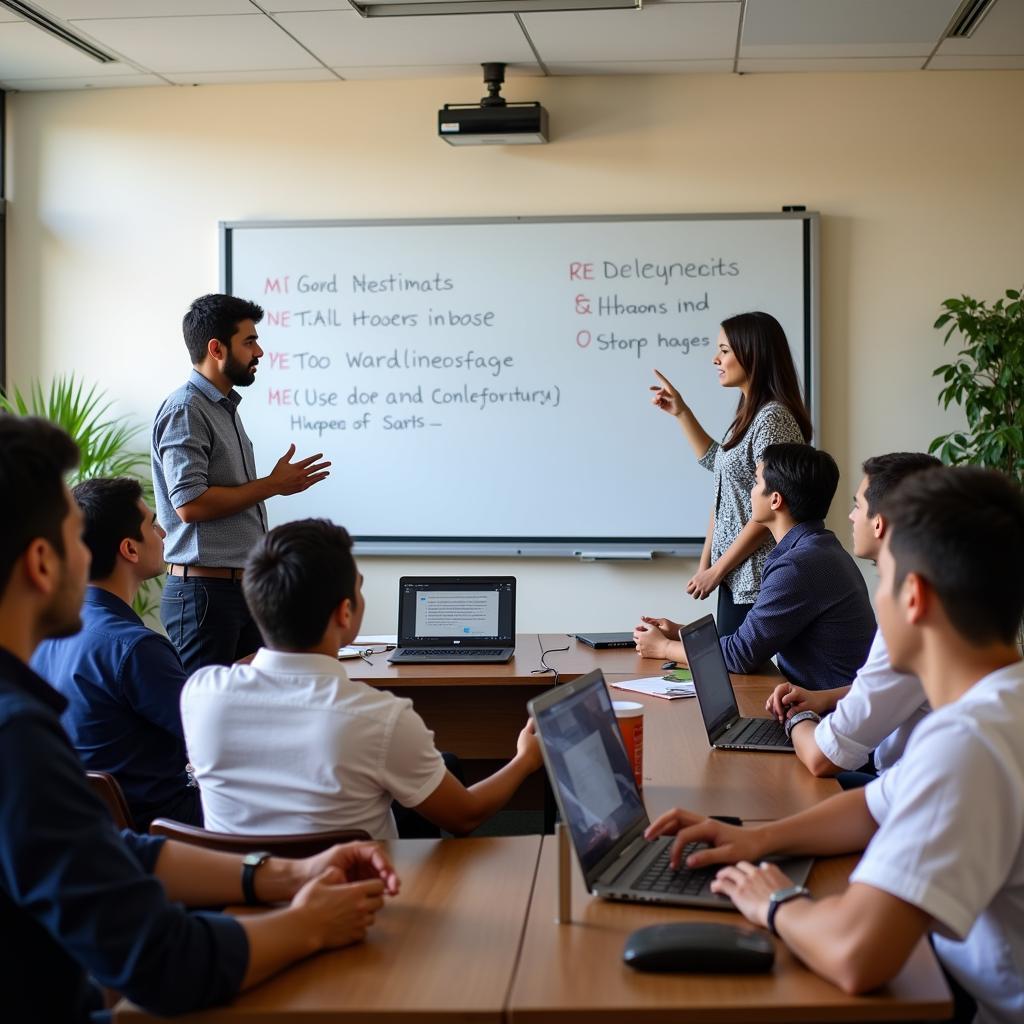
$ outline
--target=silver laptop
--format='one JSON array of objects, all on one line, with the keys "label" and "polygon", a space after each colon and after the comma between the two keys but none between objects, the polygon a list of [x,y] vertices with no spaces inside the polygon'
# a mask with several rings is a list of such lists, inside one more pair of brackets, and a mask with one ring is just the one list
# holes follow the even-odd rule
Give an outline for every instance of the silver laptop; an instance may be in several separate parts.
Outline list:
[{"label": "silver laptop", "polygon": [[[709,891],[719,867],[671,870],[668,861],[674,837],[668,836],[649,842],[642,837],[649,820],[632,773],[601,670],[597,670],[535,698],[529,705],[562,821],[567,825],[588,891],[608,899],[723,909],[734,908],[729,898]],[[805,882],[813,862],[804,858],[780,861],[780,867],[798,884]]]},{"label": "silver laptop", "polygon": [[698,701],[710,744],[716,749],[793,752],[793,747],[781,723],[770,717],[745,718],[740,716],[730,676],[725,663],[716,624],[712,616],[708,615],[680,629],[680,638],[685,651]]},{"label": "silver laptop", "polygon": [[412,576],[400,578],[397,648],[388,659],[394,663],[459,663],[508,662],[514,655],[516,579],[510,576],[460,576],[438,577]]}]

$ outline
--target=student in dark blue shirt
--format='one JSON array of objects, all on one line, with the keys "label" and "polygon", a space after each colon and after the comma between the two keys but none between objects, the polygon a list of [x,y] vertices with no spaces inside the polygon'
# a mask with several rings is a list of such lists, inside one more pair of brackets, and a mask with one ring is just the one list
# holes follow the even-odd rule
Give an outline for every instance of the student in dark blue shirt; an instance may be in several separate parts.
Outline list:
[{"label": "student in dark blue shirt", "polygon": [[123,789],[136,829],[144,832],[156,816],[202,826],[199,790],[189,781],[179,702],[186,675],[177,652],[168,639],[145,626],[130,606],[143,582],[164,572],[162,528],[144,501],[140,484],[131,478],[96,478],[80,483],[71,491],[84,516],[84,540],[91,553],[90,581],[81,611],[82,629],[73,636],[41,642],[30,665],[68,701],[61,721],[86,769],[110,772]]},{"label": "student in dark blue shirt", "polygon": [[[849,685],[866,658],[877,627],[864,580],[852,558],[823,523],[839,482],[839,469],[830,455],[805,445],[779,444],[766,447],[751,493],[754,520],[769,528],[777,544],[765,561],[760,593],[744,622],[733,635],[722,638],[722,651],[730,673],[755,673],[775,655],[780,672],[791,682],[806,689],[821,690]],[[685,653],[677,637],[680,626],[670,620],[645,617],[633,633],[640,656],[673,660],[686,665]]]},{"label": "student in dark blue shirt", "polygon": [[[396,893],[399,884],[390,863],[372,843],[348,844],[303,861],[269,857],[244,868],[241,857],[116,830],[106,809],[93,794],[58,719],[66,702],[27,666],[35,646],[43,639],[75,633],[91,555],[81,539],[82,515],[61,477],[77,463],[77,450],[65,432],[42,420],[0,416],[0,592],[0,927],[0,1003],[3,1019],[83,1023],[102,1005],[96,982],[119,991],[159,1015],[180,1013],[221,1002],[294,961],[321,949],[338,947],[362,939],[386,892]],[[248,894],[260,902],[283,902],[285,907],[242,919],[215,913],[190,913],[181,904],[206,907],[239,902]]]}]

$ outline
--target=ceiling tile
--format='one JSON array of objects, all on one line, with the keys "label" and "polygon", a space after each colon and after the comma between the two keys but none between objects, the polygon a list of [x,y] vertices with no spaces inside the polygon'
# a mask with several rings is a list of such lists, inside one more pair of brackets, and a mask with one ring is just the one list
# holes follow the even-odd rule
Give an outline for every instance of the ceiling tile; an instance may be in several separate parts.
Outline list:
[{"label": "ceiling tile", "polygon": [[961,0],[799,0],[747,0],[740,51],[740,58],[926,56],[931,53]]},{"label": "ceiling tile", "polygon": [[703,2],[651,5],[639,10],[624,10],[536,13],[522,16],[524,23],[543,63],[585,62],[596,63],[638,60],[731,59],[734,55],[741,5],[737,2]]},{"label": "ceiling tile", "polygon": [[938,54],[928,63],[927,70],[1007,70],[1024,69],[1024,55],[995,55],[991,56],[977,55],[973,56],[965,55],[944,55]]},{"label": "ceiling tile", "polygon": [[94,20],[72,23],[103,44],[112,46],[143,66],[156,72],[174,72],[291,69],[320,66],[316,60],[268,18],[260,14],[251,15]]},{"label": "ceiling tile", "polygon": [[[455,65],[365,66],[350,66],[333,68],[339,75],[348,80],[420,79],[437,78],[460,78],[473,80],[465,86],[466,94],[460,98],[455,98],[449,101],[473,103],[482,96],[485,90],[482,81],[482,73],[479,63]],[[521,63],[510,65],[507,69],[507,79],[543,77],[543,72],[536,63],[531,64]]]},{"label": "ceiling tile", "polygon": [[733,69],[733,59],[661,61],[556,62],[547,66],[550,73],[559,76],[602,75],[633,75],[684,74],[710,72],[719,73],[731,73]]},{"label": "ceiling tile", "polygon": [[513,15],[428,16],[409,18],[363,18],[353,11],[279,15],[276,20],[330,67],[411,66],[478,64],[483,61],[532,62],[533,54]]},{"label": "ceiling tile", "polygon": [[945,39],[938,50],[938,55],[976,54],[990,56],[1024,54],[1024,2],[1020,0],[998,0],[969,39]]},{"label": "ceiling tile", "polygon": [[249,0],[41,0],[34,5],[60,19],[68,20],[195,15],[245,14],[257,13]]},{"label": "ceiling tile", "polygon": [[916,71],[923,67],[926,57],[922,56],[913,57],[873,57],[853,58],[835,57],[813,58],[758,58],[752,59],[740,58],[736,69],[741,73],[776,72],[850,72],[873,71]]},{"label": "ceiling tile", "polygon": [[104,77],[137,72],[135,68],[122,63],[102,64],[46,32],[24,21],[0,23],[0,80],[81,76],[88,77]]},{"label": "ceiling tile", "polygon": [[166,73],[164,77],[178,85],[229,84],[229,83],[242,84],[318,81],[338,81],[338,77],[325,68],[305,68],[301,69],[281,69],[270,71],[243,70],[219,72],[182,72]]},{"label": "ceiling tile", "polygon": [[164,86],[168,84],[155,75],[134,74],[104,77],[79,77],[32,79],[8,79],[0,83],[0,87],[17,91],[50,91],[139,87],[150,86]]}]

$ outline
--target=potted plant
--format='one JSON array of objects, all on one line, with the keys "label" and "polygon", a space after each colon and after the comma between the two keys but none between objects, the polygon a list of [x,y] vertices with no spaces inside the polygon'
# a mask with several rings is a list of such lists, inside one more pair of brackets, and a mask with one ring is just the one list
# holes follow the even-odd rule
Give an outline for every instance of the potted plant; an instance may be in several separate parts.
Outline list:
[{"label": "potted plant", "polygon": [[[89,388],[73,374],[56,377],[45,393],[40,382],[33,382],[27,397],[16,387],[12,393],[0,393],[0,410],[17,415],[43,417],[66,430],[79,446],[80,463],[68,481],[71,486],[83,480],[98,477],[134,476],[140,480],[147,503],[153,503],[148,454],[133,446],[142,428],[128,422],[125,417],[108,415],[113,403],[95,385]],[[159,607],[159,582],[150,579],[140,589],[135,602],[135,611],[143,618],[153,618]]]},{"label": "potted plant", "polygon": [[964,343],[953,361],[937,368],[933,375],[942,377],[944,385],[939,394],[939,401],[946,409],[954,402],[963,408],[967,421],[966,429],[956,430],[933,439],[928,452],[937,452],[943,462],[953,465],[968,463],[1000,470],[1024,485],[1024,307],[1020,290],[1011,290],[991,304],[965,296],[945,300],[942,305],[945,310],[933,324],[937,330],[949,325],[944,337],[944,345],[957,332]]}]

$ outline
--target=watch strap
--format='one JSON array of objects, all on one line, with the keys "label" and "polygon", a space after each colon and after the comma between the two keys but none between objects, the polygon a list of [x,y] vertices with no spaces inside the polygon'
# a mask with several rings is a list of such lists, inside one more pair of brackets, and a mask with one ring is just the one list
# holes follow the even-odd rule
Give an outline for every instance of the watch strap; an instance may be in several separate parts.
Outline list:
[{"label": "watch strap", "polygon": [[791,888],[773,892],[770,897],[766,923],[769,931],[773,936],[778,937],[778,933],[775,926],[775,918],[779,907],[796,898],[811,898],[811,893],[805,886],[795,886]]},{"label": "watch strap", "polygon": [[244,900],[247,905],[260,905],[262,901],[257,898],[255,891],[254,878],[256,870],[266,862],[273,855],[269,852],[263,851],[248,854],[243,860],[242,867],[241,885]]},{"label": "watch strap", "polygon": [[784,725],[786,736],[789,737],[796,724],[803,721],[812,721],[815,723],[821,722],[821,716],[809,709],[805,709],[792,716],[791,718],[787,719]]}]

